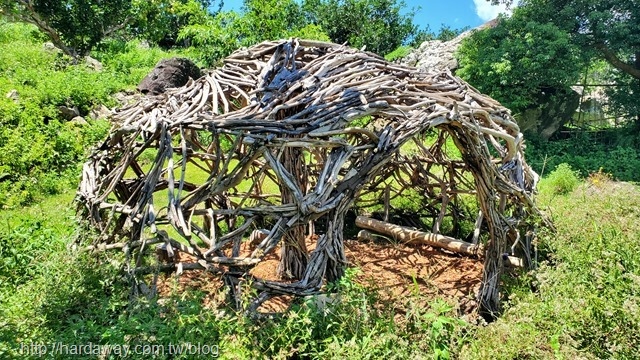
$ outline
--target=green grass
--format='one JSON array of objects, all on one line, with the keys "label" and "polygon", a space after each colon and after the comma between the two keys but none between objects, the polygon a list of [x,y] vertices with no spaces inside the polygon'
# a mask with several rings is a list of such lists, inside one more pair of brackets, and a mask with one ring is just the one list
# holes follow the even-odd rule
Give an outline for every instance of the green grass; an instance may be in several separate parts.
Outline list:
[{"label": "green grass", "polygon": [[640,331],[640,201],[639,189],[631,184],[612,182],[602,175],[582,182],[572,191],[564,193],[554,191],[553,178],[543,179],[538,202],[553,216],[558,233],[542,232],[540,240],[541,266],[536,272],[505,274],[505,311],[502,317],[488,326],[469,325],[457,317],[455,303],[432,298],[427,299],[416,293],[393,304],[379,302],[374,292],[353,282],[353,272],[336,285],[342,295],[339,303],[322,310],[303,302],[284,317],[261,322],[252,321],[222,305],[217,309],[202,305],[204,293],[193,289],[185,293],[176,291],[161,303],[154,299],[129,302],[127,285],[114,264],[123,259],[119,253],[108,253],[96,258],[68,250],[68,246],[77,235],[71,203],[73,193],[68,191],[27,208],[0,211],[0,349],[0,358],[20,358],[20,344],[48,342],[112,344],[141,344],[196,343],[218,345],[222,358],[284,358],[290,356],[307,356],[313,358],[459,358],[482,359],[545,358],[635,358]]},{"label": "green grass", "polygon": [[[113,41],[103,44],[101,50],[91,54],[103,62],[103,71],[95,71],[81,62],[76,64],[56,50],[47,49],[43,44],[45,37],[33,26],[17,23],[10,23],[0,18],[0,104],[0,208],[9,208],[31,204],[41,196],[56,194],[75,181],[80,172],[78,165],[92,146],[106,135],[109,125],[102,121],[94,121],[89,118],[90,111],[99,105],[111,107],[119,105],[112,95],[125,90],[132,90],[153,67],[159,59],[177,55],[173,52],[166,52],[156,48],[144,49],[134,42]],[[59,110],[60,106],[75,107],[89,125],[78,125],[63,118]],[[63,177],[67,182],[57,181]],[[4,96],[13,93],[12,97]]]},{"label": "green grass", "polygon": [[544,183],[550,180],[546,178],[540,186],[549,190],[541,194],[540,201],[553,216],[558,234],[543,234],[541,248],[550,258],[543,263],[538,271],[521,275],[512,279],[506,295],[508,299],[506,312],[498,321],[477,331],[475,339],[465,350],[462,357],[477,359],[552,358],[614,358],[618,359],[638,358],[637,346],[640,340],[640,230],[640,190],[629,183],[616,183],[601,179],[584,182],[573,191],[563,196]]}]

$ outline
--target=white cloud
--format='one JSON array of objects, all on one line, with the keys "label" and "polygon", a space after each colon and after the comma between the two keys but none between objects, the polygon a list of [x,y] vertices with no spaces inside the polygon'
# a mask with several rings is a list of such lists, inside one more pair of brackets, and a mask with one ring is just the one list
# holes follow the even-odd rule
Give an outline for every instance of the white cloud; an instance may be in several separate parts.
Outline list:
[{"label": "white cloud", "polygon": [[506,9],[506,6],[502,4],[500,5],[492,5],[490,1],[486,0],[473,0],[474,2],[477,15],[485,22],[493,19],[497,17],[501,13],[510,13],[510,11]]}]

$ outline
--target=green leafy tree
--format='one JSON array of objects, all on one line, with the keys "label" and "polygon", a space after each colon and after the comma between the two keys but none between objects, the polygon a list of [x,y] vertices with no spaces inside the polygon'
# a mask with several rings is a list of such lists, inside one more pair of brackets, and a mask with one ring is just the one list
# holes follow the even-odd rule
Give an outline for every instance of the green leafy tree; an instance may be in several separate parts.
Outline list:
[{"label": "green leafy tree", "polygon": [[242,13],[232,12],[220,12],[213,16],[208,16],[206,20],[188,25],[181,29],[179,33],[179,40],[185,40],[195,46],[204,63],[212,65],[238,48],[244,46],[250,46],[266,40],[275,40],[296,37],[317,40],[329,41],[329,38],[320,25],[307,22],[301,7],[293,0],[245,0]]},{"label": "green leafy tree", "polygon": [[549,91],[566,90],[577,82],[580,72],[583,67],[579,49],[571,40],[568,34],[553,24],[545,24],[530,20],[527,13],[518,8],[510,18],[501,18],[497,26],[479,31],[463,41],[458,53],[460,67],[457,74],[484,92],[491,95],[516,112],[519,112],[535,104],[541,92]]},{"label": "green leafy tree", "polygon": [[[579,47],[581,52],[593,60],[604,59],[616,70],[612,77],[620,86],[609,91],[613,105],[631,117],[635,117],[636,127],[640,129],[640,108],[637,104],[637,92],[640,88],[640,0],[523,0],[519,2],[518,8],[526,12],[529,19],[541,23],[550,23],[567,34],[572,44]],[[494,3],[501,3],[512,4],[514,0],[490,0]]]},{"label": "green leafy tree", "polygon": [[[528,18],[543,23],[551,23],[569,34],[574,42],[582,47],[584,51],[591,50],[606,60],[615,68],[635,78],[640,79],[640,65],[637,60],[640,56],[640,1],[636,0],[522,0],[518,7],[526,10]],[[501,3],[512,4],[514,0],[491,0],[493,4]]]},{"label": "green leafy tree", "polygon": [[75,58],[86,54],[104,38],[123,28],[130,19],[131,0],[113,0],[107,1],[91,0],[0,0],[0,8],[3,14],[8,18],[33,24],[37,26],[40,30],[50,38],[52,42],[66,54]]},{"label": "green leafy tree", "polygon": [[[180,31],[184,27],[198,24],[203,25],[209,20],[210,15],[214,15],[219,12],[223,4],[222,0],[218,2],[206,0],[132,0],[132,15],[133,19],[130,23],[129,28],[129,32],[135,36],[166,48],[168,48],[178,45],[178,39]],[[212,8],[214,10],[213,14],[209,13]]]},{"label": "green leafy tree", "polygon": [[401,10],[405,5],[404,1],[390,0],[304,0],[302,5],[305,16],[309,22],[318,25],[327,33],[331,40],[337,43],[346,43],[351,46],[358,48],[365,46],[367,50],[383,55],[391,52],[401,45],[408,43],[417,32],[417,26],[412,23],[413,14],[401,15]]}]

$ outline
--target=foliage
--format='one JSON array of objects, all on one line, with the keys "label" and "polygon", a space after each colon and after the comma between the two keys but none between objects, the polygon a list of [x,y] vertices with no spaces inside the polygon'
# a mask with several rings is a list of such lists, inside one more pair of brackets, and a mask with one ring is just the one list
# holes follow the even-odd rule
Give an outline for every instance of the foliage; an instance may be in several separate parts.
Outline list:
[{"label": "foliage", "polygon": [[[8,239],[10,245],[18,245],[25,258],[20,264],[2,263],[1,274],[22,274],[0,288],[0,358],[21,358],[20,345],[32,343],[107,344],[203,344],[218,345],[220,355],[225,358],[282,358],[295,356],[313,358],[373,358],[388,357],[398,359],[413,357],[423,358],[438,354],[442,359],[453,353],[467,340],[461,333],[468,325],[456,318],[454,307],[440,299],[430,302],[416,293],[406,299],[407,314],[401,322],[395,321],[393,307],[384,305],[371,290],[356,281],[358,272],[352,269],[338,282],[328,287],[337,294],[326,296],[334,301],[323,306],[314,296],[295,304],[290,312],[282,316],[255,321],[224,306],[224,292],[209,298],[197,290],[180,290],[178,284],[184,281],[164,279],[168,289],[162,299],[138,299],[131,304],[127,284],[112,265],[121,255],[111,253],[98,256],[69,251],[66,246],[73,237],[89,235],[75,232],[72,210],[68,208],[60,209],[58,203],[70,201],[72,193],[52,197],[32,208],[0,212],[0,223],[10,219],[11,224],[0,232],[2,240]],[[30,245],[20,245],[25,236],[34,235]],[[130,358],[148,358],[148,355],[134,354]],[[185,354],[174,356],[178,359],[190,358]]]},{"label": "foliage", "polygon": [[[144,0],[132,0],[132,11],[133,19],[128,26],[129,32],[134,36],[152,43],[157,44],[166,48],[177,45],[180,30],[185,27],[196,24],[204,24],[210,15],[209,10],[212,7],[216,7],[211,1],[195,0],[156,0],[152,1]],[[214,14],[219,12],[223,4],[221,0],[217,5],[217,10]]]},{"label": "foliage", "polygon": [[[602,59],[608,62],[616,71],[612,78],[621,86],[612,89],[609,95],[613,95],[614,105],[618,110],[624,111],[627,117],[636,121],[636,127],[640,126],[640,113],[634,98],[628,95],[640,86],[640,7],[636,1],[618,0],[563,0],[559,1],[537,0],[525,0],[519,1],[517,10],[523,12],[529,20],[542,24],[552,24],[569,38],[572,45],[579,48],[584,57],[593,60]],[[513,3],[513,0],[490,0],[494,3]]]},{"label": "foliage", "polygon": [[27,204],[35,200],[38,196],[57,193],[76,180],[80,160],[95,142],[105,134],[110,124],[102,120],[88,120],[88,125],[81,126],[63,119],[58,106],[76,107],[82,116],[87,116],[91,110],[100,105],[115,106],[117,102],[109,95],[134,86],[151,69],[160,57],[169,55],[153,49],[143,50],[133,45],[126,45],[117,53],[108,53],[116,48],[106,48],[97,56],[105,61],[104,70],[100,73],[82,64],[72,65],[67,57],[58,52],[43,48],[41,37],[34,27],[29,25],[1,22],[0,30],[0,94],[14,93],[14,97],[1,96],[0,104],[0,207]]},{"label": "foliage", "polygon": [[131,0],[114,0],[110,1],[90,0],[63,0],[59,1],[37,0],[1,0],[0,8],[4,14],[22,21],[36,25],[40,30],[50,38],[52,42],[67,54],[74,57],[85,55],[105,37],[110,35],[119,29],[127,22],[131,5]]},{"label": "foliage", "polygon": [[413,49],[412,47],[406,46],[400,46],[390,53],[386,55],[385,56],[385,60],[392,62],[398,59],[401,59],[407,56]]},{"label": "foliage", "polygon": [[[488,326],[472,326],[461,321],[450,303],[437,299],[427,299],[416,291],[391,303],[384,302],[358,280],[358,270],[350,269],[345,277],[328,287],[336,294],[326,296],[328,303],[312,297],[298,303],[284,316],[254,321],[225,307],[221,295],[211,298],[196,290],[178,290],[178,280],[165,282],[172,290],[161,300],[140,299],[130,304],[126,283],[111,264],[122,255],[111,253],[96,257],[68,251],[67,245],[75,235],[72,210],[58,205],[70,201],[73,194],[56,195],[31,208],[0,211],[0,223],[9,224],[0,230],[0,252],[0,357],[19,358],[20,344],[48,342],[111,344],[173,344],[196,343],[217,345],[223,358],[290,357],[319,358],[458,358],[467,359],[558,358],[633,358],[640,328],[640,245],[635,241],[640,235],[638,189],[628,184],[616,183],[604,176],[598,176],[603,185],[583,184],[563,196],[544,191],[540,196],[543,206],[551,209],[558,233],[539,233],[540,252],[550,254],[537,271],[507,274],[505,291],[506,311],[502,317]],[[16,252],[5,251],[15,246]]]},{"label": "foliage", "polygon": [[544,175],[562,163],[567,163],[583,177],[601,169],[618,180],[640,182],[640,153],[638,145],[640,139],[634,134],[630,134],[624,129],[604,131],[597,133],[580,133],[565,139],[558,139],[551,141],[530,138],[526,150],[527,162],[539,173]]},{"label": "foliage", "polygon": [[567,163],[559,164],[554,171],[550,173],[550,175],[540,183],[541,189],[550,188],[553,194],[567,194],[574,190],[578,185],[580,181],[577,173]]},{"label": "foliage", "polygon": [[366,46],[366,50],[383,55],[389,53],[402,44],[406,44],[417,31],[417,27],[413,24],[412,19],[414,10],[406,15],[401,14],[401,10],[405,5],[404,1],[390,0],[304,0],[302,6],[303,12],[310,22],[321,27],[328,35],[331,40],[336,43],[347,43],[350,47],[361,48]]},{"label": "foliage", "polygon": [[640,224],[637,220],[640,215],[640,190],[630,184],[610,182],[598,187],[584,183],[567,195],[540,194],[541,205],[548,208],[557,229],[556,233],[543,232],[539,237],[541,251],[550,254],[536,272],[508,275],[512,284],[505,295],[509,304],[505,313],[500,319],[475,333],[474,340],[461,354],[461,358],[478,359],[549,358],[565,358],[626,359],[637,358],[637,344],[640,338],[640,244],[637,240],[640,235]]},{"label": "foliage", "polygon": [[544,91],[563,90],[576,83],[582,68],[578,48],[572,44],[568,35],[555,25],[531,21],[527,12],[517,8],[510,18],[501,18],[496,27],[478,31],[463,41],[458,52],[460,67],[457,74],[483,92],[492,96],[517,113],[536,104],[539,94]]},{"label": "foliage", "polygon": [[616,86],[606,87],[606,94],[609,101],[608,105],[611,106],[613,114],[620,117],[635,121],[636,128],[636,132],[640,133],[640,102],[637,101],[637,96],[640,92],[640,80],[625,75],[623,72],[615,70],[611,70],[609,74],[611,83],[618,85]]},{"label": "foliage", "polygon": [[266,40],[274,40],[298,37],[315,40],[328,41],[328,37],[320,26],[306,22],[300,6],[293,0],[271,0],[267,1],[247,0],[244,5],[242,14],[234,12],[220,12],[214,16],[208,16],[204,22],[191,24],[182,28],[179,33],[178,39],[190,43],[195,46],[195,50],[202,62],[208,66],[212,66],[238,48],[250,46]]}]

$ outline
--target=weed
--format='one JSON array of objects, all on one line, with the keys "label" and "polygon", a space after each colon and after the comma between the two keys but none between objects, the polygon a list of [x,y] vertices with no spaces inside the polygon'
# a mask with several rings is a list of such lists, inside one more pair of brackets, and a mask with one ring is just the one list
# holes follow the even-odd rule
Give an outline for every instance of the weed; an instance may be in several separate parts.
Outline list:
[{"label": "weed", "polygon": [[555,194],[561,195],[569,193],[576,188],[580,181],[577,172],[572,170],[571,166],[565,163],[562,163],[540,184],[542,190],[549,188],[552,193]]}]

